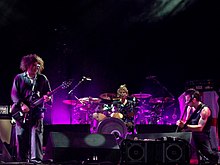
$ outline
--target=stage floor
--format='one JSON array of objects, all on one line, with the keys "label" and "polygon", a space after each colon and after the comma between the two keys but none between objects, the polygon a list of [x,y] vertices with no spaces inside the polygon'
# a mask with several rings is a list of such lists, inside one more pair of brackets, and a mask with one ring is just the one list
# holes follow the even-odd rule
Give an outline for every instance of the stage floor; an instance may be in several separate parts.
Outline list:
[{"label": "stage floor", "polygon": [[[58,163],[50,162],[46,161],[48,162],[42,162],[41,165],[121,165],[121,163],[116,164],[108,161],[104,161],[98,162],[99,161],[89,162],[76,161],[66,162],[60,162]],[[14,162],[12,161],[8,162],[0,161],[0,164],[17,165],[37,165],[33,163],[23,162]],[[194,157],[193,156],[190,160],[190,165],[198,165],[198,160]],[[136,162],[135,164],[131,164],[134,165],[138,165]],[[178,163],[176,164],[171,164],[174,165],[179,165]],[[218,164],[219,165],[220,165],[220,160]],[[153,164],[148,164],[151,165]],[[170,164],[165,164],[168,165]],[[160,165],[162,165],[161,163]],[[206,165],[208,165],[207,163]]]}]

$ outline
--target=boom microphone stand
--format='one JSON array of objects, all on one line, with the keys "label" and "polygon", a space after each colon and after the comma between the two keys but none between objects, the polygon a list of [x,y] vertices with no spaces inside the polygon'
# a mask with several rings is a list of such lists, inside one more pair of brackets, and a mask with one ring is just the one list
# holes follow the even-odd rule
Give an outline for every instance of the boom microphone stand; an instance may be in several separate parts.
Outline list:
[{"label": "boom microphone stand", "polygon": [[68,92],[69,95],[73,93],[73,92],[82,82],[86,80],[84,76],[72,89]]},{"label": "boom microphone stand", "polygon": [[[31,162],[31,155],[32,141],[31,142],[32,136],[32,123],[33,125],[32,121],[33,115],[32,117],[33,113],[33,109],[30,109],[29,113],[28,124],[28,128],[29,130],[28,131],[29,135],[28,139],[29,137],[28,142],[28,148],[29,146],[28,151],[28,162]],[[34,97],[35,91],[34,91],[36,84],[37,78],[37,74],[36,74],[34,79],[33,81],[32,90],[30,98],[30,101],[32,101]],[[25,113],[24,116],[23,124],[26,124],[26,121],[27,113]],[[31,108],[30,106],[29,108]]]},{"label": "boom microphone stand", "polygon": [[[84,81],[88,79],[84,76],[83,77],[68,93],[68,95],[69,95],[71,100],[72,100],[72,96],[71,96],[76,88]],[[72,115],[72,110],[70,110],[70,124],[72,124],[72,117],[73,113]],[[78,96],[77,98],[74,94],[74,96],[79,102],[83,104],[78,98]]]}]

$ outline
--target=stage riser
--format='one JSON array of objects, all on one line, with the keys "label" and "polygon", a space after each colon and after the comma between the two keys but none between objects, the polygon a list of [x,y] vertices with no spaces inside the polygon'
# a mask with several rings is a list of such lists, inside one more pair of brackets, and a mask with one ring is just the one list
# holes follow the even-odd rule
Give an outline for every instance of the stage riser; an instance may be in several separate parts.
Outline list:
[{"label": "stage riser", "polygon": [[97,161],[101,162],[104,161],[108,161],[114,163],[118,163],[120,160],[120,149],[118,145],[114,136],[115,135],[109,134],[89,134],[83,133],[63,132],[50,132],[50,135],[47,143],[45,155],[44,159],[51,159],[55,162],[86,161]]}]

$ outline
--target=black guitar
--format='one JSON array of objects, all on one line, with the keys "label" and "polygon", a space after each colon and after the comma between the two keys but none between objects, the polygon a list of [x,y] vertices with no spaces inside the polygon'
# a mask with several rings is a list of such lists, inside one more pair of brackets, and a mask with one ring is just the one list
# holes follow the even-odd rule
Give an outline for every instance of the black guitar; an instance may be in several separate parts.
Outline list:
[{"label": "black guitar", "polygon": [[[31,117],[35,117],[42,112],[42,109],[37,107],[40,105],[44,102],[44,98],[42,96],[41,98],[31,101],[28,103],[26,104],[29,106],[30,110],[28,113],[23,113],[21,109],[20,105],[14,104],[12,105],[11,110],[12,110],[11,112],[12,118],[18,122],[22,123],[26,123],[29,119]],[[61,89],[65,89],[69,87],[72,83],[72,81],[68,80],[70,81],[65,81],[59,86],[53,90],[47,93],[47,96],[51,96],[55,93]],[[32,113],[32,115],[29,114]]]},{"label": "black guitar", "polygon": [[[186,127],[192,120],[194,117],[195,119],[195,114],[196,116],[198,112],[202,110],[205,106],[205,104],[200,104],[196,109],[191,115],[187,121],[185,123],[183,128],[177,127],[176,132],[181,131],[183,131]],[[187,109],[187,107],[186,105],[184,112],[185,113]],[[181,121],[183,119],[184,113],[183,115]]]}]

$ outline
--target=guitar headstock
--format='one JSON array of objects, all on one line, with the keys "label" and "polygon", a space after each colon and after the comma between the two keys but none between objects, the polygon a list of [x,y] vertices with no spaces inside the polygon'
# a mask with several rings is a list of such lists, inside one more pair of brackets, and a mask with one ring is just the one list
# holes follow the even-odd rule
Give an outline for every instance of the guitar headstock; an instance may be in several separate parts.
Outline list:
[{"label": "guitar headstock", "polygon": [[65,89],[69,87],[72,83],[72,80],[67,80],[69,81],[64,81],[61,86],[62,86],[63,89]]}]

